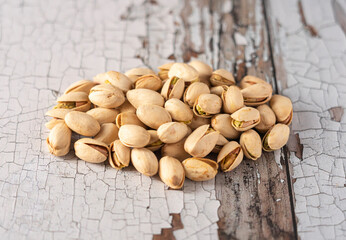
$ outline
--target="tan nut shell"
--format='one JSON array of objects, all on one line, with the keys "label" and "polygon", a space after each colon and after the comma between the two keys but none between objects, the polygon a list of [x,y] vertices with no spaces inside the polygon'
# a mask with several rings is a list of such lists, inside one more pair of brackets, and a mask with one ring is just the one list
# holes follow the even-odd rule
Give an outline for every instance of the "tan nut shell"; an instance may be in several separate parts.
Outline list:
[{"label": "tan nut shell", "polygon": [[174,63],[174,62],[170,63],[167,63],[162,65],[158,67],[159,71],[158,73],[159,77],[163,80],[168,79],[168,72],[171,67]]},{"label": "tan nut shell", "polygon": [[100,130],[100,125],[97,120],[87,113],[75,111],[71,111],[70,113],[66,114],[65,119],[65,121],[68,127],[75,132],[81,135],[86,136],[95,136]]},{"label": "tan nut shell", "polygon": [[170,123],[165,123],[160,126],[157,131],[157,134],[160,140],[165,143],[175,143],[183,139],[186,135],[188,131],[188,128],[186,124],[177,122],[168,122]]},{"label": "tan nut shell", "polygon": [[[74,147],[76,156],[81,159],[87,162],[94,163],[99,163],[103,162],[107,160],[109,155],[109,149],[107,145],[100,141],[94,139],[88,138],[82,138],[75,142]],[[108,153],[106,155],[104,154],[99,150],[103,149],[101,150]]]},{"label": "tan nut shell", "polygon": [[49,134],[49,135],[46,140],[47,145],[50,153],[56,156],[62,156],[66,155],[69,151],[70,150],[71,136],[71,131],[67,126],[65,123],[59,123],[54,126]]},{"label": "tan nut shell", "polygon": [[118,111],[119,109],[120,113],[127,112],[131,112],[136,113],[136,109],[128,100],[124,100],[126,101],[119,107],[118,106]]},{"label": "tan nut shell", "polygon": [[86,112],[88,114],[95,118],[99,123],[100,125],[104,123],[114,123],[117,115],[119,114],[119,110],[115,109],[111,109],[98,107],[99,108],[94,108]]},{"label": "tan nut shell", "polygon": [[140,121],[135,113],[131,112],[125,112],[118,114],[116,118],[116,124],[118,128],[119,128],[124,125],[128,124],[142,126],[140,127],[146,128],[145,124],[144,124]]},{"label": "tan nut shell", "polygon": [[176,143],[168,144],[163,145],[163,146],[161,149],[161,155],[164,156],[170,156],[175,158],[181,161],[185,160],[185,159],[190,157],[190,154],[187,153],[184,148],[184,145],[186,138],[185,138],[180,141]]},{"label": "tan nut shell", "polygon": [[[155,130],[148,130],[148,132],[150,135],[150,140],[148,144],[147,143],[146,148],[152,151],[156,151],[160,149],[164,144],[159,138],[157,134],[157,131]],[[159,145],[151,145],[155,143],[159,143]]]},{"label": "tan nut shell", "polygon": [[137,148],[141,148],[145,146],[149,143],[150,139],[150,135],[144,128],[137,125],[124,125],[119,128],[119,130],[118,135],[119,139],[125,146]]},{"label": "tan nut shell", "polygon": [[223,109],[225,113],[229,113],[231,114],[235,112],[244,106],[244,100],[242,94],[240,90],[237,86],[229,86],[227,90],[227,91],[222,92],[221,99],[222,97],[223,103]]},{"label": "tan nut shell", "polygon": [[167,156],[160,158],[159,165],[159,175],[162,181],[171,188],[174,189],[178,189],[182,188],[183,185],[185,180],[185,171],[180,161],[172,157]]},{"label": "tan nut shell", "polygon": [[180,122],[189,123],[190,123],[193,117],[193,113],[189,106],[181,101],[181,100],[174,98],[170,99],[165,102],[165,108],[170,114],[173,120]]},{"label": "tan nut shell", "polygon": [[189,127],[193,130],[197,129],[199,127],[206,124],[211,124],[211,119],[209,118],[204,118],[194,115],[192,120],[190,124],[189,123]]},{"label": "tan nut shell", "polygon": [[198,72],[200,80],[201,79],[205,79],[209,80],[210,77],[213,71],[212,67],[209,65],[201,61],[197,60],[192,60],[194,61],[190,61],[188,64],[191,66]]},{"label": "tan nut shell", "polygon": [[159,93],[149,89],[134,89],[129,91],[128,91],[126,95],[128,101],[137,109],[139,106],[148,104],[157,105],[162,107],[164,104],[164,99]]},{"label": "tan nut shell", "polygon": [[210,92],[208,85],[204,84],[206,83],[198,82],[194,82],[196,83],[193,83],[185,90],[183,100],[184,98],[184,102],[188,104],[192,108],[197,98],[202,94],[209,94]]},{"label": "tan nut shell", "polygon": [[240,141],[239,142],[246,157],[252,160],[256,160],[261,157],[262,151],[262,147],[261,138],[257,132],[255,130],[251,129],[241,134],[243,135],[240,136]]},{"label": "tan nut shell", "polygon": [[45,115],[48,116],[55,118],[62,119],[64,119],[65,115],[73,110],[69,109],[61,109],[57,108],[59,109],[52,109],[46,112]]},{"label": "tan nut shell", "polygon": [[220,134],[229,139],[235,139],[239,138],[240,134],[232,125],[232,119],[230,115],[228,114],[216,114],[211,120],[211,125],[213,128],[215,130],[220,132]]},{"label": "tan nut shell", "polygon": [[65,94],[64,94],[57,99],[58,104],[59,103],[72,102],[86,102],[82,105],[77,107],[72,108],[71,110],[80,111],[84,112],[89,110],[91,106],[91,104],[88,98],[88,94],[84,92],[70,92]]},{"label": "tan nut shell", "polygon": [[223,135],[219,134],[219,137],[217,142],[213,150],[211,151],[214,153],[219,153],[223,146],[227,144],[229,142]]},{"label": "tan nut shell", "polygon": [[[220,163],[220,167],[222,171],[226,172],[230,171],[234,169],[242,162],[243,158],[243,150],[242,150],[240,145],[235,141],[232,141],[223,146],[223,147],[217,157],[217,163]],[[228,155],[238,147],[241,149],[233,162],[233,163],[224,162],[230,160],[228,159],[229,158],[225,159],[227,156]],[[226,165],[231,164],[228,166]]]},{"label": "tan nut shell", "polygon": [[94,77],[94,81],[102,83],[110,84],[118,88],[124,92],[126,93],[126,92],[132,88],[132,81],[125,75],[119,72],[113,71],[107,71],[109,72],[101,73],[99,74]]},{"label": "tan nut shell", "polygon": [[54,118],[49,121],[45,123],[45,127],[50,130],[54,128],[57,124],[61,123],[65,123],[66,122],[62,119]]},{"label": "tan nut shell", "polygon": [[210,81],[213,86],[226,85],[228,86],[236,84],[232,73],[224,69],[219,69],[215,71],[211,74]]},{"label": "tan nut shell", "polygon": [[147,176],[153,176],[157,173],[158,169],[158,162],[157,158],[153,152],[145,148],[133,148],[131,152],[131,160],[133,165],[136,169],[139,172]]},{"label": "tan nut shell", "polygon": [[118,138],[118,132],[119,130],[117,126],[113,123],[103,123],[99,132],[94,138],[94,139],[102,142],[106,144],[107,145],[109,145]]},{"label": "tan nut shell", "polygon": [[170,79],[174,77],[177,77],[182,79],[188,84],[194,82],[199,81],[198,79],[199,75],[197,71],[191,66],[185,63],[174,63],[169,70],[168,74],[168,78]]},{"label": "tan nut shell", "polygon": [[273,95],[272,99],[270,101],[270,106],[274,112],[278,123],[282,123],[288,125],[292,122],[293,112],[293,108],[292,103],[290,99],[284,96],[280,95]]},{"label": "tan nut shell", "polygon": [[248,87],[241,90],[244,100],[244,104],[247,106],[258,106],[267,102],[271,99],[272,95],[272,86],[268,83],[259,83]]},{"label": "tan nut shell", "polygon": [[[196,100],[193,109],[194,114],[200,117],[209,118],[211,118],[213,114],[216,114],[220,112],[221,110],[222,105],[222,101],[220,97],[214,94],[201,94]],[[199,112],[197,110],[197,106],[199,106],[206,114],[207,115],[199,114]]]},{"label": "tan nut shell", "polygon": [[[274,125],[270,130],[269,129],[263,138],[262,142],[263,150],[268,152],[276,150],[282,148],[287,142],[289,138],[290,130],[288,126],[284,124],[278,124]],[[267,139],[268,149],[264,144]]]},{"label": "tan nut shell", "polygon": [[258,112],[259,111],[261,120],[259,124],[255,126],[255,129],[261,133],[265,133],[267,131],[273,126],[275,125],[276,121],[276,117],[274,113],[270,107],[268,105],[264,104],[257,107]]},{"label": "tan nut shell", "polygon": [[124,103],[125,99],[125,97],[122,91],[118,88],[110,84],[99,84],[101,85],[97,85],[90,90],[89,98],[92,103],[100,107],[107,108],[115,108],[119,106]]},{"label": "tan nut shell", "polygon": [[149,127],[157,130],[162,124],[173,121],[168,111],[162,107],[155,105],[142,105],[138,107],[136,112],[137,116],[140,120],[142,122]]},{"label": "tan nut shell", "polygon": [[156,73],[152,70],[148,68],[133,68],[124,73],[132,82],[133,83],[140,77],[144,75],[150,74],[154,74]]},{"label": "tan nut shell", "polygon": [[220,97],[222,97],[222,93],[227,91],[229,87],[229,86],[224,85],[221,85],[213,87],[210,89],[210,93],[218,95]]},{"label": "tan nut shell", "polygon": [[116,140],[110,144],[110,152],[108,160],[109,160],[109,164],[114,168],[118,170],[128,166],[130,161],[131,153],[131,149],[122,144],[120,140]]},{"label": "tan nut shell", "polygon": [[[250,107],[243,107],[235,112],[231,115],[232,121],[232,126],[238,131],[245,131],[250,129],[254,127],[258,124],[260,123],[260,114],[258,110],[254,108]],[[255,121],[254,123],[248,126],[244,127],[238,127],[234,124],[235,122],[234,121],[246,122],[249,121]]]},{"label": "tan nut shell", "polygon": [[139,76],[135,82],[135,87],[136,89],[141,88],[150,89],[154,91],[157,91],[161,89],[162,85],[162,81],[159,77],[154,74],[149,74],[147,75]]},{"label": "tan nut shell", "polygon": [[161,90],[161,94],[166,100],[169,99],[175,98],[180,99],[182,96],[184,92],[185,83],[183,79],[178,79],[176,83],[174,85],[172,89],[170,89],[170,85],[172,80],[173,82],[173,78],[169,78],[164,84]]},{"label": "tan nut shell", "polygon": [[209,159],[203,158],[198,158],[194,157],[196,158],[189,158],[183,161],[182,164],[185,170],[186,177],[194,181],[206,181],[212,179],[216,176],[218,169],[218,164],[214,161]]},{"label": "tan nut shell", "polygon": [[249,75],[245,76],[240,82],[239,86],[243,89],[256,84],[261,83],[267,83],[267,82],[257,77]]},{"label": "tan nut shell", "polygon": [[70,85],[65,91],[64,93],[66,94],[70,92],[86,92],[84,93],[89,94],[91,88],[97,84],[98,83],[88,80],[82,80],[75,82]]}]

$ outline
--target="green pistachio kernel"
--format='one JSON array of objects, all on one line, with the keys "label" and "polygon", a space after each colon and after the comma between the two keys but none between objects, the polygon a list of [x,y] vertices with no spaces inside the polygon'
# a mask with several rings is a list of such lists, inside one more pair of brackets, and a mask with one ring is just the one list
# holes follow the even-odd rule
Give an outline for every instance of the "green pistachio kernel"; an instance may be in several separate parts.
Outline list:
[{"label": "green pistachio kernel", "polygon": [[74,102],[61,102],[63,103],[59,103],[53,108],[56,109],[61,109],[59,108],[66,109],[72,109],[76,107],[76,103]]}]

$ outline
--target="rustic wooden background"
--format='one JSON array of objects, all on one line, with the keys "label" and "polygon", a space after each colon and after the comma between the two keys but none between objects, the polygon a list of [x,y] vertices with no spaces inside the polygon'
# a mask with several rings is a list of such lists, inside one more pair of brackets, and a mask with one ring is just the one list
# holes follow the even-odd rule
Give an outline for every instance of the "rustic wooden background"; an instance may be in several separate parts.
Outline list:
[{"label": "rustic wooden background", "polygon": [[[346,104],[346,1],[342,0],[243,0],[192,0],[81,1],[75,0],[57,1],[53,0],[1,1],[0,64],[0,233],[1,239],[162,239],[329,239],[346,239],[346,185],[345,180],[346,160],[346,119],[343,115]],[[49,154],[44,142],[48,133],[44,126],[45,120],[44,113],[53,106],[56,98],[71,83],[82,78],[90,79],[98,73],[108,70],[125,71],[134,67],[146,66],[157,70],[157,66],[170,61],[189,61],[195,58],[205,61],[215,68],[225,68],[231,70],[239,81],[246,74],[257,75],[272,83],[275,91],[290,97],[294,104],[294,117],[291,137],[287,148],[265,155],[256,162],[245,160],[234,172],[218,174],[215,180],[199,183],[187,180],[182,191],[168,190],[158,177],[148,178],[132,170],[117,171],[106,165],[96,165],[77,160],[73,153],[60,159]]]}]

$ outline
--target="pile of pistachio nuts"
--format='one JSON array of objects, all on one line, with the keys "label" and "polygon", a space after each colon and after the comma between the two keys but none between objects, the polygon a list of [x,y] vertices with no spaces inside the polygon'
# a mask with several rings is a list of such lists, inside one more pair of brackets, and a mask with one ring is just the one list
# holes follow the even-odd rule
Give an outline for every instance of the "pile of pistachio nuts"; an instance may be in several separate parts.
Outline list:
[{"label": "pile of pistachio nuts", "polygon": [[[260,158],[263,150],[268,152],[279,149],[287,143],[290,130],[288,126],[292,120],[292,104],[289,98],[279,95],[272,95],[273,90],[271,85],[265,81],[254,76],[245,76],[237,85],[232,73],[224,69],[213,70],[210,66],[200,61],[195,60],[188,63],[170,63],[160,66],[158,74],[147,68],[134,68],[123,74],[114,70],[96,75],[94,81],[81,80],[69,86],[61,97],[57,98],[57,105],[45,114],[53,118],[45,126],[51,130],[47,139],[48,151],[57,156],[66,155],[70,150],[72,131],[84,137],[74,142],[74,150],[77,157],[87,162],[98,163],[108,161],[111,167],[119,170],[132,164],[137,171],[148,176],[159,175],[163,182],[173,189],[182,188],[186,177],[195,181],[204,181],[214,178],[219,168],[225,172],[235,169],[245,157],[252,160]],[[210,157],[212,152],[218,154],[217,157]]]}]

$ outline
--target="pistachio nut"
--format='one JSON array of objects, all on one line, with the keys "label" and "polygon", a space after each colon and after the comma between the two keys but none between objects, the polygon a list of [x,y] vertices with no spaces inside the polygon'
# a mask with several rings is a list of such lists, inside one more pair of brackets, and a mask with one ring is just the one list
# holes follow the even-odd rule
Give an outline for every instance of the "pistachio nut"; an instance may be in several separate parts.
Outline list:
[{"label": "pistachio nut", "polygon": [[258,106],[263,104],[267,102],[271,99],[272,95],[272,87],[270,84],[266,83],[259,83],[248,87],[241,90],[244,100],[244,104],[247,106]]},{"label": "pistachio nut", "polygon": [[136,89],[141,88],[150,89],[154,91],[157,91],[161,89],[162,85],[162,81],[159,77],[154,74],[146,74],[148,75],[139,76],[135,82],[135,87]]},{"label": "pistachio nut", "polygon": [[114,123],[117,115],[119,114],[119,110],[115,109],[111,109],[99,107],[98,108],[94,108],[86,112],[86,113],[90,115],[98,121],[100,125],[104,123]]},{"label": "pistachio nut", "polygon": [[99,82],[103,84],[110,84],[126,93],[126,92],[132,88],[132,81],[125,75],[119,72],[113,71],[107,71],[109,72],[101,73],[99,74],[94,77],[94,81]]},{"label": "pistachio nut", "polygon": [[200,82],[197,82],[193,83],[185,90],[183,98],[185,103],[187,103],[192,108],[197,98],[202,94],[209,94],[210,92],[209,87],[204,83]]},{"label": "pistachio nut", "polygon": [[131,152],[131,160],[133,165],[136,169],[139,172],[147,176],[153,176],[157,173],[158,169],[158,162],[157,158],[153,152],[145,148],[133,148]]},{"label": "pistachio nut", "polygon": [[165,143],[175,143],[183,139],[186,135],[188,131],[188,128],[186,124],[178,122],[167,122],[169,123],[165,123],[160,126],[157,131],[157,134],[160,140]]},{"label": "pistachio nut", "polygon": [[180,100],[175,98],[174,98],[167,100],[165,103],[165,108],[170,114],[173,120],[180,122],[183,122],[187,124],[191,123],[191,121],[193,117],[193,113],[189,106]]},{"label": "pistachio nut", "polygon": [[64,120],[62,119],[54,118],[49,121],[45,123],[45,127],[50,130],[54,128],[57,124],[62,123],[64,123]]},{"label": "pistachio nut", "polygon": [[62,156],[66,155],[69,151],[70,150],[71,136],[71,131],[65,123],[59,123],[54,126],[49,134],[49,135],[46,140],[48,148],[50,153],[56,156]]},{"label": "pistachio nut", "polygon": [[100,107],[107,108],[114,108],[118,107],[122,104],[124,103],[125,99],[124,93],[118,88],[113,86],[114,85],[106,84],[99,84],[101,85],[97,85],[90,90],[89,98],[92,103]]},{"label": "pistachio nut", "polygon": [[234,169],[242,162],[243,158],[243,151],[240,145],[235,141],[232,141],[228,143],[223,147],[218,155],[217,159],[217,163],[219,163],[222,171],[226,172],[230,171]]},{"label": "pistachio nut", "polygon": [[199,79],[202,80],[208,80],[209,82],[209,79],[212,74],[213,70],[211,66],[201,61],[197,60],[193,60],[188,63],[188,65],[192,66],[198,73],[199,75]]},{"label": "pistachio nut", "polygon": [[158,67],[159,71],[158,74],[161,79],[164,80],[168,78],[168,72],[173,64],[175,63],[173,62],[171,63],[167,63],[162,65]]},{"label": "pistachio nut", "polygon": [[184,92],[185,83],[183,79],[176,77],[172,77],[165,82],[161,90],[161,94],[167,101],[167,99],[176,98],[180,99],[182,96]]},{"label": "pistachio nut", "polygon": [[240,134],[232,125],[232,119],[230,115],[228,114],[216,114],[211,120],[211,126],[212,126],[214,130],[218,131],[220,134],[229,139],[235,139],[239,138]]},{"label": "pistachio nut", "polygon": [[149,143],[150,139],[150,135],[144,128],[137,125],[124,125],[119,128],[118,136],[120,141],[126,146],[136,148],[141,148],[145,146]]},{"label": "pistachio nut", "polygon": [[84,112],[89,110],[91,105],[91,104],[88,98],[88,94],[87,94],[83,92],[72,92],[65,94],[58,98],[57,101],[58,104],[53,108],[56,109],[68,109],[78,111],[82,111]]},{"label": "pistachio nut", "polygon": [[148,104],[157,105],[162,107],[164,104],[164,99],[159,93],[149,89],[135,89],[128,91],[126,95],[128,101],[131,103],[133,107],[137,109],[140,105],[144,105]]},{"label": "pistachio nut", "polygon": [[116,118],[116,126],[119,128],[124,125],[128,124],[142,126],[140,127],[146,128],[146,126],[140,121],[135,113],[131,112],[125,112],[118,114]]},{"label": "pistachio nut", "polygon": [[229,142],[223,135],[219,134],[219,137],[217,142],[213,150],[211,151],[214,153],[219,153],[223,146],[227,144]]},{"label": "pistachio nut", "polygon": [[131,112],[136,113],[136,108],[127,100],[125,100],[125,101],[121,106],[117,108],[120,112],[120,113],[127,112]]},{"label": "pistachio nut", "polygon": [[218,86],[213,87],[210,89],[210,93],[218,95],[220,97],[222,97],[222,93],[227,91],[229,86],[225,85],[220,85]]},{"label": "pistachio nut", "polygon": [[252,160],[256,160],[261,157],[262,151],[262,147],[261,138],[259,135],[255,130],[251,129],[250,129],[241,134],[239,142],[246,157]]},{"label": "pistachio nut", "polygon": [[161,125],[168,122],[172,122],[172,119],[169,113],[165,108],[155,105],[142,105],[137,108],[136,114],[139,119],[139,120],[149,127],[154,129],[158,129]]},{"label": "pistachio nut", "polygon": [[256,84],[261,83],[267,83],[267,82],[257,77],[249,75],[246,76],[241,80],[239,84],[240,88],[242,88],[243,89]]},{"label": "pistachio nut", "polygon": [[203,125],[198,128],[191,133],[187,138],[184,144],[184,148],[186,152],[195,157],[204,157],[210,153],[213,149],[215,146],[217,142],[219,137],[219,133],[213,129],[207,124],[208,125]]},{"label": "pistachio nut", "polygon": [[189,127],[193,130],[197,129],[199,127],[206,124],[211,124],[211,119],[209,118],[204,118],[194,115],[192,120],[190,124],[189,123]]},{"label": "pistachio nut", "polygon": [[97,84],[98,83],[88,80],[81,80],[72,84],[65,90],[64,94],[66,94],[72,92],[83,92],[87,94],[89,94],[91,88]]},{"label": "pistachio nut", "polygon": [[224,69],[219,69],[215,71],[211,74],[210,81],[213,86],[226,85],[228,86],[236,84],[233,76],[232,73]]},{"label": "pistachio nut", "polygon": [[113,123],[103,123],[101,126],[99,133],[93,138],[106,144],[107,145],[109,145],[118,138],[118,132],[119,130],[117,126]]},{"label": "pistachio nut", "polygon": [[174,158],[169,156],[165,156],[160,159],[159,164],[159,175],[162,181],[171,188],[174,189],[178,189],[182,188],[183,185],[185,180],[185,171],[183,166],[180,161]]},{"label": "pistachio nut", "polygon": [[56,108],[58,109],[52,109],[48,111],[47,111],[45,115],[52,117],[54,118],[49,121],[45,125],[48,129],[52,129],[53,127],[59,123],[64,123],[64,118],[66,114],[73,110],[67,109],[62,109]]},{"label": "pistachio nut", "polygon": [[87,162],[94,163],[99,163],[103,162],[107,160],[109,155],[109,150],[108,146],[104,143],[100,141],[94,139],[88,138],[82,138],[75,142],[74,147],[76,156],[81,159]]},{"label": "pistachio nut", "polygon": [[270,106],[275,114],[277,122],[280,123],[288,125],[291,124],[293,115],[293,108],[292,103],[290,99],[284,96],[280,95],[273,95],[272,99],[270,101]]},{"label": "pistachio nut", "polygon": [[174,63],[170,68],[168,74],[168,78],[171,79],[175,77],[180,78],[178,79],[183,79],[186,85],[188,85],[194,82],[200,81],[199,80],[199,75],[197,71],[191,66],[185,63]]},{"label": "pistachio nut", "polygon": [[81,135],[86,136],[95,136],[100,130],[100,125],[97,120],[87,113],[75,111],[72,111],[65,115],[65,121],[68,127],[75,132]]},{"label": "pistachio nut", "polygon": [[185,170],[186,177],[194,181],[206,181],[214,178],[216,175],[218,171],[218,164],[214,161],[206,158],[202,158],[192,157],[194,158],[189,158],[183,161],[182,164]]},{"label": "pistachio nut", "polygon": [[264,104],[257,107],[258,112],[259,111],[261,120],[259,124],[255,126],[255,129],[261,133],[265,133],[267,131],[273,126],[275,125],[276,121],[276,117],[273,111],[268,105]]},{"label": "pistachio nut", "polygon": [[222,92],[221,96],[223,103],[223,109],[225,113],[233,113],[238,110],[244,106],[244,100],[242,94],[240,90],[237,86],[229,86],[227,90]]},{"label": "pistachio nut", "polygon": [[184,148],[184,144],[186,139],[186,137],[178,142],[170,144],[164,144],[161,149],[161,155],[164,156],[170,156],[182,161],[185,159],[190,157],[190,154],[187,153]]},{"label": "pistachio nut", "polygon": [[133,82],[131,83],[135,83],[138,78],[144,75],[150,74],[154,74],[156,73],[152,70],[148,68],[133,68],[124,73],[126,74],[125,75]]},{"label": "pistachio nut", "polygon": [[122,144],[120,140],[116,140],[110,144],[110,152],[108,160],[109,160],[109,164],[114,168],[118,170],[128,166],[130,161],[131,153],[131,149],[128,147]]},{"label": "pistachio nut", "polygon": [[221,110],[222,105],[222,101],[220,97],[214,94],[201,94],[196,100],[193,109],[193,111],[197,116],[206,118],[210,118],[215,114],[219,113]]},{"label": "pistachio nut", "polygon": [[263,138],[262,142],[263,150],[268,152],[276,150],[282,148],[287,142],[289,138],[290,130],[288,126],[287,125],[278,123],[279,124],[274,125],[271,129],[269,129]]},{"label": "pistachio nut", "polygon": [[157,134],[157,131],[155,130],[148,130],[148,132],[150,135],[150,140],[148,144],[147,146],[146,144],[146,148],[152,151],[156,151],[160,149],[164,144],[159,138]]},{"label": "pistachio nut", "polygon": [[235,112],[231,115],[232,121],[232,126],[238,131],[245,131],[254,127],[258,124],[259,124],[261,120],[259,111],[257,109],[250,107],[243,107]]}]

